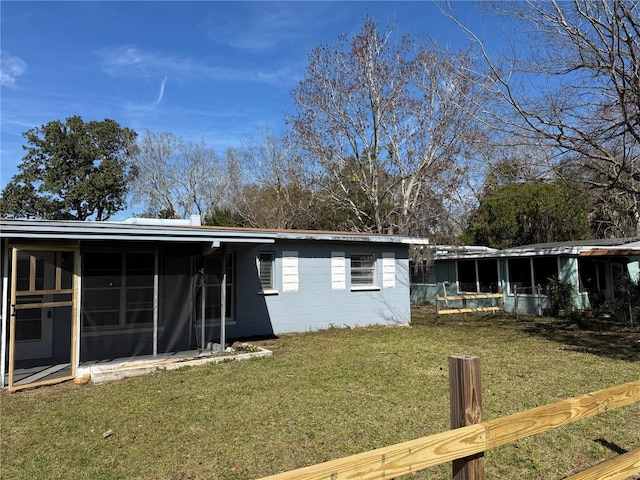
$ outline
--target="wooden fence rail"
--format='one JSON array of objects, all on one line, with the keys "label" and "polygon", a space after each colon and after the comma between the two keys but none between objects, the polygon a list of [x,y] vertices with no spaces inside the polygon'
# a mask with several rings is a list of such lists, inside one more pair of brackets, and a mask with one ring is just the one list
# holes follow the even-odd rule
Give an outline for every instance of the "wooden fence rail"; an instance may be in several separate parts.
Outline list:
[{"label": "wooden fence rail", "polygon": [[[351,456],[266,477],[261,480],[345,480],[349,479],[370,480],[385,480],[420,471],[433,466],[472,456],[503,445],[640,401],[640,380],[564,400],[504,417],[471,425]],[[640,448],[573,476],[570,480],[623,479],[640,472]]]}]

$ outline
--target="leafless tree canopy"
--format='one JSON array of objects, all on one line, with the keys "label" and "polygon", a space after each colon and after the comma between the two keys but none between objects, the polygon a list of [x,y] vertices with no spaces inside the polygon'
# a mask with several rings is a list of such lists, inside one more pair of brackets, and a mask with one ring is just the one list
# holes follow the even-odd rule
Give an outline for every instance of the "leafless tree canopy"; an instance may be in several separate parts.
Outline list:
[{"label": "leafless tree canopy", "polygon": [[227,158],[231,173],[231,201],[248,226],[259,228],[298,229],[310,229],[318,227],[315,216],[319,206],[315,192],[313,174],[301,160],[293,148],[288,145],[285,140],[275,135],[268,129],[264,129],[256,140],[243,147],[229,150]]},{"label": "leafless tree canopy", "polygon": [[[568,170],[574,175],[578,173],[585,184],[604,200],[612,192],[626,196],[624,204],[635,205],[635,211],[629,213],[637,220],[633,233],[640,234],[640,215],[637,208],[640,191],[640,7],[637,0],[609,0],[537,1],[529,0],[520,2],[500,2],[493,4],[496,10],[518,24],[519,31],[527,33],[525,37],[529,42],[510,56],[492,57],[479,37],[461,25],[476,43],[485,59],[492,92],[504,101],[506,108],[496,111],[496,123],[515,137],[552,152],[554,161],[566,167],[569,160],[576,168]],[[455,21],[454,3],[443,9]]]},{"label": "leafless tree canopy", "polygon": [[146,207],[145,215],[156,217],[177,218],[187,218],[192,214],[199,214],[203,218],[219,205],[226,196],[229,182],[226,165],[220,162],[214,150],[206,146],[203,140],[197,143],[186,141],[170,133],[153,133],[147,131],[139,143],[139,151],[133,163],[138,173],[132,188],[133,199]]},{"label": "leafless tree canopy", "polygon": [[472,73],[471,58],[465,53],[452,54],[422,47],[406,36],[394,41],[392,28],[380,33],[372,20],[367,20],[359,33],[352,38],[342,37],[336,46],[321,45],[311,52],[305,78],[292,94],[298,111],[288,119],[292,129],[292,137],[324,176],[325,191],[338,208],[348,212],[352,229],[409,234],[425,234],[424,217],[435,213],[450,198],[449,194],[459,184],[466,169],[465,160],[473,156],[472,147],[481,129],[477,128],[482,91],[479,87],[480,79]]}]

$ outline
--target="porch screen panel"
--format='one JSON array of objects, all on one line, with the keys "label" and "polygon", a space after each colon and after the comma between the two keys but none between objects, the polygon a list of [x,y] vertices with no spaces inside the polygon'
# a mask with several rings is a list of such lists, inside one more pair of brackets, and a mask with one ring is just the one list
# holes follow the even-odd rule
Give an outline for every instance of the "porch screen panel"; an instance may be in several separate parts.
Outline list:
[{"label": "porch screen panel", "polygon": [[83,256],[82,307],[81,338],[80,360],[84,361],[134,357],[153,354],[153,281],[155,266],[155,252],[139,250],[128,251],[124,250],[86,251]]},{"label": "porch screen panel", "polygon": [[485,293],[498,293],[498,263],[496,259],[482,259],[477,261],[479,291]]},{"label": "porch screen panel", "polygon": [[518,292],[523,294],[528,293],[528,294],[532,293],[531,282],[532,282],[531,271],[531,262],[530,258],[513,258],[508,260],[509,281],[511,293],[513,294],[514,286],[517,286]]},{"label": "porch screen panel", "polygon": [[558,263],[556,257],[541,257],[533,259],[534,285],[541,285],[544,289],[548,284],[550,278],[558,276]]},{"label": "porch screen panel", "polygon": [[457,268],[459,288],[460,292],[477,292],[476,279],[476,265],[474,260],[457,260]]},{"label": "porch screen panel", "polygon": [[193,303],[191,297],[191,257],[181,256],[174,250],[170,250],[160,256],[163,266],[160,276],[160,301],[158,345],[158,353],[164,353],[186,351],[195,348],[193,333],[190,329]]}]

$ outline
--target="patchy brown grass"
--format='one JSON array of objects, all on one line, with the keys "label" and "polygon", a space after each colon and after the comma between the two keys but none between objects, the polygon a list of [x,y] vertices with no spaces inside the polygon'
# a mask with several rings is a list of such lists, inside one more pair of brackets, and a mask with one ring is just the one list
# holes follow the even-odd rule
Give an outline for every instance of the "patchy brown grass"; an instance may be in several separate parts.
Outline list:
[{"label": "patchy brown grass", "polygon": [[[485,420],[640,378],[640,337],[634,332],[585,332],[549,321],[515,321],[506,317],[437,317],[421,308],[414,311],[412,327],[373,327],[354,329],[332,329],[254,342],[274,351],[271,358],[181,369],[104,385],[75,385],[70,383],[0,396],[0,474],[1,478],[172,479],[243,479],[259,477],[443,431],[449,427],[447,356],[466,353],[481,357]],[[622,452],[640,447],[640,405],[637,404],[487,452],[486,479],[559,479]],[[450,478],[450,466],[441,466],[410,478]]]}]

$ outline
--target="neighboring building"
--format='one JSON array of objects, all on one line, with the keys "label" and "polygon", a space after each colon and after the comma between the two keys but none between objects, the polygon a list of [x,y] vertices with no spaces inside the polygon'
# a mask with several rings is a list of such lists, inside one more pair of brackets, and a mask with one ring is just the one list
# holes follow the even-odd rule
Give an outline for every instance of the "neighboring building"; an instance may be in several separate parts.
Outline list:
[{"label": "neighboring building", "polygon": [[155,358],[215,348],[233,339],[347,326],[351,327],[375,324],[407,324],[410,320],[408,247],[416,241],[405,237],[332,232],[286,231],[209,227],[201,227],[197,216],[194,221],[162,221],[136,218],[123,222],[101,222],[0,220],[2,247],[2,384],[13,389],[78,377],[93,365],[125,359]]},{"label": "neighboring building", "polygon": [[[503,250],[498,250],[479,246],[457,247],[438,246],[434,248],[432,265],[421,268],[411,265],[412,277],[411,296],[412,304],[435,303],[436,295],[454,295],[459,293],[474,294],[504,292],[504,309],[511,313],[516,311],[535,315],[549,307],[546,288],[550,278],[555,277],[574,286],[576,309],[583,310],[605,305],[618,306],[626,301],[618,288],[621,277],[638,278],[640,254],[640,238],[627,238],[565,242],[531,245]],[[420,280],[416,272],[430,270],[421,276],[430,278],[431,282],[419,283],[414,280]]]}]

